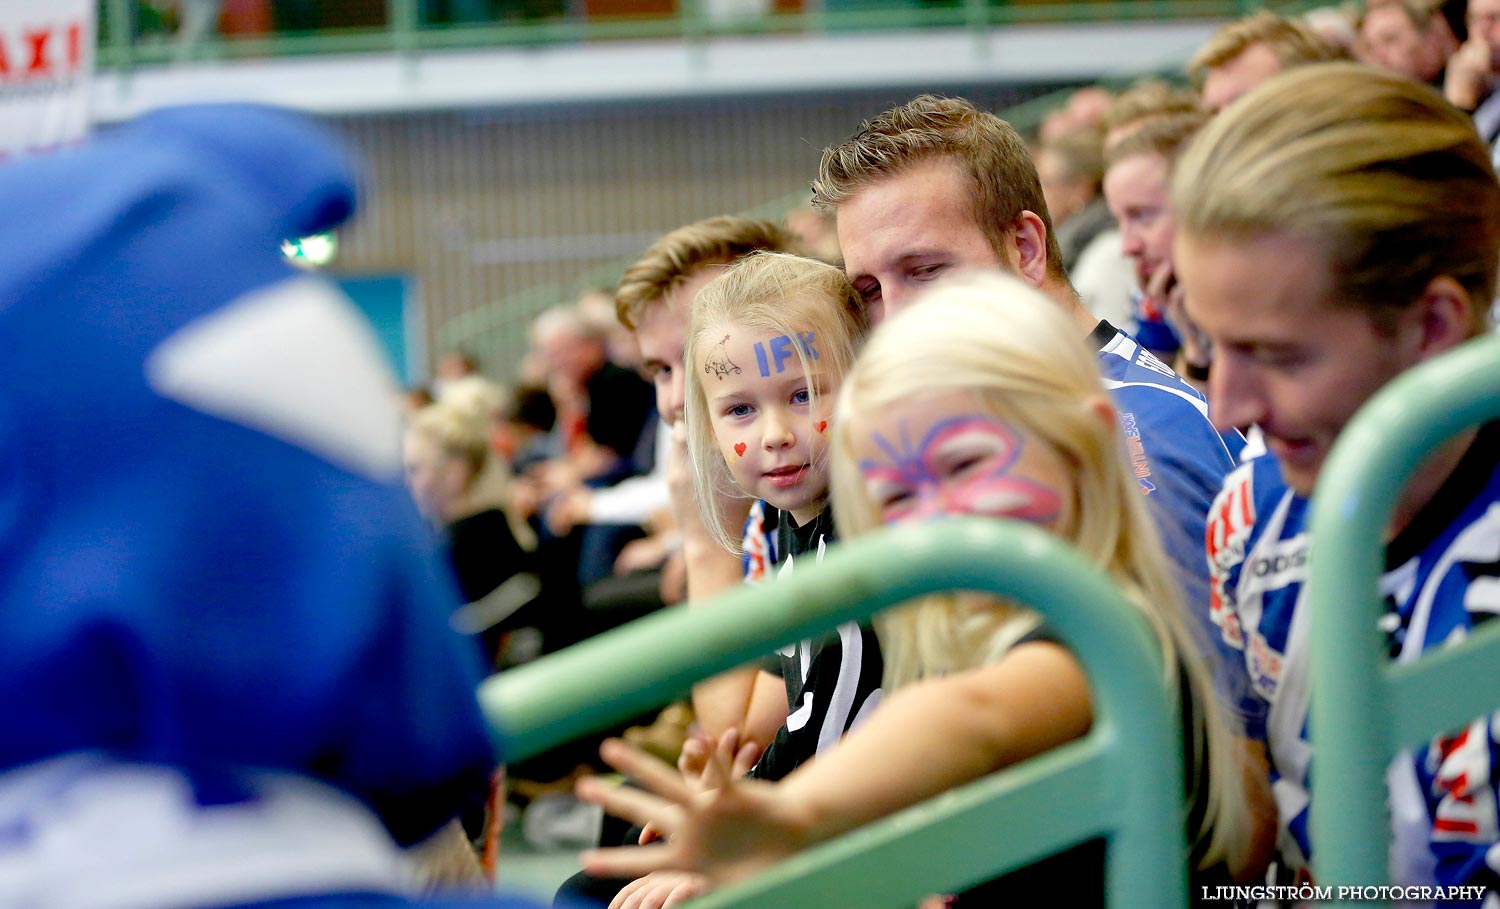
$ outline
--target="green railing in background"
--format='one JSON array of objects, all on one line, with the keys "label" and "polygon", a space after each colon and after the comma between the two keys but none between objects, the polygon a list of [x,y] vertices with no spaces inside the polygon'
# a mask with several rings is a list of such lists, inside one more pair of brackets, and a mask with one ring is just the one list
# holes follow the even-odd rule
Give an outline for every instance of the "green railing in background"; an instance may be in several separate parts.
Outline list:
[{"label": "green railing in background", "polygon": [[[561,2],[555,15],[477,22],[423,23],[418,0],[383,0],[383,25],[255,35],[211,36],[193,55],[200,57],[249,57],[384,51],[404,53],[459,48],[525,46],[632,39],[702,40],[716,35],[966,27],[981,32],[994,27],[1033,22],[1116,22],[1237,16],[1263,5],[1253,0],[1047,0],[1017,3],[1012,0],[868,0],[850,3],[811,0],[806,11],[773,11],[762,15],[722,20],[709,15],[702,0],[680,0],[671,14],[586,16],[578,3]],[[140,0],[102,0],[98,65],[109,69],[173,61],[179,52],[170,42],[140,42],[135,34]]]},{"label": "green railing in background", "polygon": [[1386,612],[1378,581],[1385,568],[1385,534],[1400,491],[1428,454],[1460,431],[1500,416],[1500,337],[1486,336],[1401,376],[1366,404],[1343,432],[1323,468],[1314,498],[1307,603],[1312,610],[1310,632],[1312,734],[1316,750],[1310,825],[1317,884],[1335,887],[1380,885],[1388,881],[1389,820],[1385,792],[1386,764],[1402,749],[1424,744],[1433,736],[1458,729],[1500,707],[1500,621],[1481,628],[1462,643],[1429,653],[1416,662],[1393,664],[1388,657],[1387,635],[1377,620]]},{"label": "green railing in background", "polygon": [[840,545],[822,562],[769,585],[741,588],[699,608],[674,607],[485,682],[479,696],[508,758],[517,760],[680,695],[699,679],[758,658],[771,649],[927,593],[957,589],[988,591],[1035,606],[1088,669],[1096,714],[1086,737],[801,854],[752,880],[717,891],[692,905],[826,909],[831,906],[907,907],[929,892],[952,892],[1088,839],[1109,836],[1108,875],[1112,906],[1183,907],[1186,884],[1180,730],[1154,639],[1144,620],[1097,570],[1056,539],[1031,525],[967,519],[895,530]]}]

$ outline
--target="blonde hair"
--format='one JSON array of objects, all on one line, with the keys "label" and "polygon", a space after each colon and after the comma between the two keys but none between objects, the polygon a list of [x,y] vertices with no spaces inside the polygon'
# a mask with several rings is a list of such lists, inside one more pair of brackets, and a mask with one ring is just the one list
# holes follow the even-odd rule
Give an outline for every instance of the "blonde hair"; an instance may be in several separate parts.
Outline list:
[{"label": "blonde hair", "polygon": [[793,252],[793,240],[788,231],[769,221],[730,215],[724,215],[701,220],[669,232],[654,242],[639,259],[625,270],[614,294],[616,317],[626,327],[634,331],[646,309],[664,297],[696,270],[705,266],[729,264],[744,256],[757,251]]},{"label": "blonde hair", "polygon": [[1225,65],[1256,44],[1263,44],[1270,48],[1284,71],[1304,64],[1347,60],[1349,55],[1346,49],[1322,36],[1310,26],[1300,20],[1284,18],[1268,10],[1261,10],[1220,28],[1194,55],[1188,65],[1188,72],[1195,86],[1201,89],[1209,71]]},{"label": "blonde hair", "polygon": [[1327,258],[1331,302],[1366,309],[1379,327],[1417,299],[1432,279],[1447,275],[1462,285],[1474,300],[1472,333],[1480,333],[1495,290],[1500,231],[1500,189],[1487,150],[1467,115],[1447,103],[1440,94],[1403,76],[1355,64],[1327,64],[1282,74],[1262,85],[1209,123],[1180,158],[1173,182],[1172,201],[1179,233],[1238,241],[1272,234],[1296,236]]},{"label": "blonde hair", "polygon": [[1203,112],[1196,111],[1166,116],[1144,123],[1136,130],[1120,140],[1110,149],[1105,159],[1106,171],[1127,158],[1145,155],[1155,155],[1170,163],[1174,162],[1192,138],[1204,125],[1209,117]]},{"label": "blonde hair", "polygon": [[1108,134],[1149,121],[1172,115],[1192,113],[1200,109],[1198,97],[1194,92],[1173,85],[1161,79],[1140,80],[1115,98],[1106,112],[1103,121],[1104,132]]},{"label": "blonde hair", "polygon": [[491,445],[490,432],[497,410],[504,402],[504,391],[496,384],[480,377],[466,377],[454,395],[446,391],[438,401],[419,410],[408,419],[405,430],[407,434],[427,441],[445,458],[459,461],[465,466],[466,481],[461,494],[460,509],[470,515],[495,508],[503,512],[514,536],[523,549],[531,550],[535,545],[535,534],[514,507],[510,491],[510,470],[505,460]]},{"label": "blonde hair", "polygon": [[[686,378],[686,426],[696,494],[707,528],[721,546],[736,553],[741,549],[741,528],[725,514],[731,503],[748,497],[734,482],[716,441],[708,411],[702,362],[707,350],[718,341],[726,324],[792,336],[809,331],[816,333],[818,363],[833,387],[821,390],[831,393],[848,370],[868,325],[862,300],[840,268],[815,260],[781,253],[755,253],[744,258],[703,287],[694,302],[685,350]],[[804,374],[811,374],[810,364],[801,345],[793,345]],[[827,465],[814,464],[815,472]],[[809,388],[815,398],[821,391]]]},{"label": "blonde hair", "polygon": [[[1248,850],[1251,824],[1246,812],[1232,721],[1218,700],[1203,643],[1183,605],[1137,481],[1129,470],[1119,420],[1102,418],[1097,403],[1108,400],[1094,360],[1069,319],[1036,290],[1009,276],[973,274],[936,284],[919,303],[879,326],[843,384],[832,424],[832,485],[836,524],[847,538],[880,528],[879,504],[870,498],[853,453],[853,435],[861,417],[903,401],[956,392],[973,393],[981,407],[1055,453],[1071,478],[1075,506],[1055,532],[1107,573],[1123,595],[1149,621],[1162,648],[1166,680],[1173,691],[1184,678],[1204,719],[1202,737],[1190,742],[1209,785],[1202,829],[1189,832],[1207,845],[1204,866]],[[1040,620],[1033,611],[991,600],[987,609],[973,609],[971,597],[929,597],[876,618],[889,687],[996,661]]]},{"label": "blonde hair", "polygon": [[970,217],[1004,262],[1006,241],[1022,211],[1034,212],[1045,226],[1049,274],[1066,279],[1062,258],[1034,162],[1022,137],[1005,121],[991,113],[980,111],[964,99],[923,95],[863,123],[859,131],[847,141],[823,150],[817,179],[812,184],[814,205],[835,208],[869,185],[927,161],[947,159],[957,164],[972,187]]}]

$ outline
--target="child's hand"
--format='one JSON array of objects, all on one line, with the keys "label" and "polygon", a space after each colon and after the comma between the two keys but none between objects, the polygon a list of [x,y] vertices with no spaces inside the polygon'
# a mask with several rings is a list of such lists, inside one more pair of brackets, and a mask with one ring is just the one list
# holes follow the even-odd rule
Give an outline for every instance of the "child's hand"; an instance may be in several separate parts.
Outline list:
[{"label": "child's hand", "polygon": [[734,778],[735,741],[725,737],[710,757],[703,774],[725,782],[716,788],[701,792],[680,773],[654,757],[619,740],[606,741],[600,751],[606,762],[635,780],[645,791],[610,785],[594,777],[579,781],[577,795],[635,823],[650,824],[665,837],[665,842],[650,846],[587,850],[581,858],[585,871],[596,876],[637,878],[654,871],[674,870],[702,872],[711,886],[747,877],[798,851],[807,840],[811,824],[800,806],[784,803],[775,784]]},{"label": "child's hand", "polygon": [[[722,751],[729,760],[730,779],[737,779],[749,773],[762,752],[761,747],[752,741],[738,748],[738,729],[731,728],[726,730],[717,742],[696,729],[684,743],[677,765],[684,779],[701,793],[721,787],[725,781],[719,777],[720,763],[711,759],[717,750]],[[646,845],[663,837],[653,823],[647,823],[638,838],[638,845]]]},{"label": "child's hand", "polygon": [[685,872],[664,871],[652,873],[631,882],[621,889],[607,909],[670,909],[708,890],[708,883],[702,875]]}]

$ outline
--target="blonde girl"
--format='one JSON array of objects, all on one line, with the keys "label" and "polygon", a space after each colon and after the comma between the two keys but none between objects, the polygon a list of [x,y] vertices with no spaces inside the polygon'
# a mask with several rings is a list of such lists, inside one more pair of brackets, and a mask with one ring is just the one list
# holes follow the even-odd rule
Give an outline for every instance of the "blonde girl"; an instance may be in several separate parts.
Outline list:
[{"label": "blonde girl", "polygon": [[[844,384],[834,416],[833,485],[838,521],[854,536],[888,524],[966,514],[1027,520],[1065,538],[1110,576],[1153,626],[1162,647],[1168,681],[1182,698],[1192,863],[1200,882],[1253,877],[1264,866],[1269,827],[1249,806],[1265,803],[1242,761],[1230,717],[1220,706],[1136,483],[1124,464],[1122,431],[1088,351],[1059,311],[1017,280],[995,275],[947,282],[879,328]],[[801,848],[1078,737],[1091,724],[1091,704],[1084,670],[1065,648],[1047,639],[1034,612],[967,594],[927,600],[892,612],[878,621],[891,692],[872,719],[831,752],[774,787],[739,781],[709,794],[690,793],[660,768],[612,743],[605,757],[687,808],[672,818],[678,838],[656,854],[592,853],[585,858],[593,868],[695,867],[719,882],[753,871]],[[1032,887],[1099,879],[1099,857],[1085,853],[1067,853],[1041,866],[1050,879],[1038,880],[1034,868],[994,883],[1009,898]],[[663,802],[588,786],[585,791],[616,811],[660,812]]]},{"label": "blonde girl", "polygon": [[[867,327],[862,301],[841,270],[818,261],[785,254],[759,253],[744,258],[702,288],[694,300],[686,344],[686,426],[695,486],[705,525],[723,548],[740,551],[741,525],[728,515],[744,514],[743,499],[756,499],[746,535],[749,562],[773,562],[780,573],[805,557],[816,560],[837,535],[828,506],[828,451],[833,401]],[[833,745],[879,701],[881,668],[878,644],[871,628],[848,622],[826,641],[805,640],[780,651],[780,673],[785,689],[785,719],[754,770],[762,778],[777,779]],[[752,713],[774,720],[781,715],[780,695],[770,686],[766,695],[754,694]]]},{"label": "blonde girl", "polygon": [[815,260],[779,253],[756,253],[741,260],[705,286],[694,300],[684,359],[687,365],[686,420],[695,487],[706,525],[725,549],[739,550],[742,528],[716,503],[759,498],[806,526],[824,510],[827,502],[827,434],[834,397],[867,327],[862,301],[839,269]]}]

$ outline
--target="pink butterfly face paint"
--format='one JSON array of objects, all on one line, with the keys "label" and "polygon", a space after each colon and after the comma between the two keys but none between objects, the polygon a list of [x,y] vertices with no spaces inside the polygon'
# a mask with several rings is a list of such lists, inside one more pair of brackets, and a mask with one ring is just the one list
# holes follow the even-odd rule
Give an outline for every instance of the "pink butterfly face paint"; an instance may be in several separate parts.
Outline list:
[{"label": "pink butterfly face paint", "polygon": [[965,515],[1013,518],[1048,527],[1055,526],[1064,511],[1065,474],[1060,461],[1046,447],[1033,443],[1011,425],[973,408],[972,396],[964,394],[921,399],[916,406],[906,401],[884,413],[860,420],[866,437],[856,444],[866,489],[887,523]]}]

